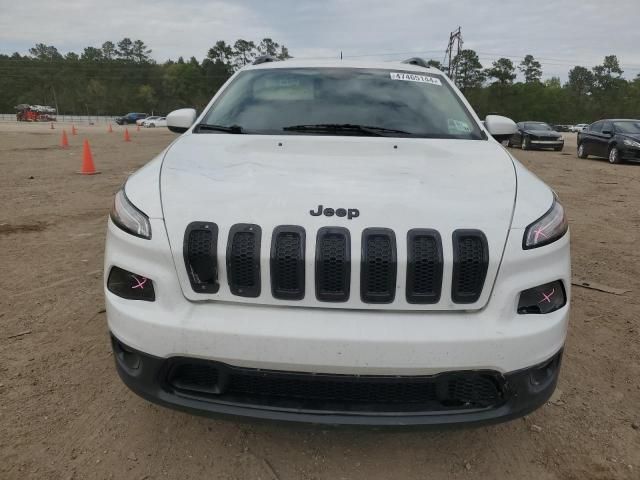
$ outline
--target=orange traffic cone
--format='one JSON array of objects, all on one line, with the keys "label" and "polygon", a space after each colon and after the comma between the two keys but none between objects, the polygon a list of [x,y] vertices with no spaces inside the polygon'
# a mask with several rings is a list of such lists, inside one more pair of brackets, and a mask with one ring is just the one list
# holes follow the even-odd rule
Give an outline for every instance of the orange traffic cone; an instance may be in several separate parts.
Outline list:
[{"label": "orange traffic cone", "polygon": [[63,148],[69,148],[68,137],[67,138],[66,130],[63,130],[61,137],[60,143],[60,147]]},{"label": "orange traffic cone", "polygon": [[128,128],[125,128],[124,136],[124,140],[125,142],[129,142],[131,141],[129,131],[128,133]]},{"label": "orange traffic cone", "polygon": [[136,130],[138,133],[140,130],[140,126],[138,123]]},{"label": "orange traffic cone", "polygon": [[75,135],[73,136],[77,135],[77,130],[74,125],[72,125],[72,129],[71,131],[72,135]]},{"label": "orange traffic cone", "polygon": [[96,171],[93,161],[92,153],[87,139],[85,139],[83,146],[83,158],[81,170],[77,173],[85,175],[93,175],[101,172]]},{"label": "orange traffic cone", "polygon": [[109,123],[108,129],[108,133],[113,133],[112,125],[110,124]]},{"label": "orange traffic cone", "polygon": [[51,122],[50,125],[50,129],[53,130],[54,128],[53,122]]}]

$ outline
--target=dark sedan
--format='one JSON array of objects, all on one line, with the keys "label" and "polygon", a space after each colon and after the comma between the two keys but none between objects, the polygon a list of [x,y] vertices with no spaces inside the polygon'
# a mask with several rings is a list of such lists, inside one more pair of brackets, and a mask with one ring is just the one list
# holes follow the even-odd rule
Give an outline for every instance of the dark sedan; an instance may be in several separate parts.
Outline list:
[{"label": "dark sedan", "polygon": [[116,117],[115,122],[119,125],[135,124],[137,120],[143,119],[149,116],[145,113],[137,113],[133,112],[125,115],[121,117]]},{"label": "dark sedan", "polygon": [[556,151],[562,151],[564,144],[564,139],[562,135],[554,130],[549,124],[542,122],[527,121],[517,123],[518,131],[508,140],[508,147],[519,147],[525,150],[536,148],[552,148]]},{"label": "dark sedan", "polygon": [[586,158],[590,155],[606,158],[613,164],[617,164],[626,161],[640,162],[640,120],[626,119],[609,119],[595,122],[577,134],[578,158]]}]

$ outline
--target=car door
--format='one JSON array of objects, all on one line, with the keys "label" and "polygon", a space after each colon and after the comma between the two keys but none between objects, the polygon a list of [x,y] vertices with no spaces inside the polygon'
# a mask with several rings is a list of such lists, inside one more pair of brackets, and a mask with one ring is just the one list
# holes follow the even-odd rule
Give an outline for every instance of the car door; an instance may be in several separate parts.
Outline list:
[{"label": "car door", "polygon": [[597,135],[599,135],[602,129],[602,122],[595,122],[587,127],[578,135],[581,135],[581,142],[584,146],[585,154],[590,155],[597,155]]},{"label": "car door", "polygon": [[597,140],[597,151],[596,155],[603,157],[608,157],[609,153],[609,144],[614,132],[614,128],[612,122],[608,121],[603,122],[602,130],[599,134]]},{"label": "car door", "polygon": [[522,142],[522,129],[524,128],[524,124],[521,122],[516,124],[517,128],[517,130],[514,134],[512,138],[511,142],[513,146],[520,146]]}]

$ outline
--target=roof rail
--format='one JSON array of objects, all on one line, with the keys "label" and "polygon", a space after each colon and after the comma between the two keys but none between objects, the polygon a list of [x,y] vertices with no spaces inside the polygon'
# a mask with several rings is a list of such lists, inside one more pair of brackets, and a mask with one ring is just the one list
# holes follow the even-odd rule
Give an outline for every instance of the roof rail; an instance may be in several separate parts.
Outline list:
[{"label": "roof rail", "polygon": [[257,57],[252,63],[252,65],[259,65],[259,64],[272,62],[279,61],[279,59],[273,56],[269,55],[264,55]]},{"label": "roof rail", "polygon": [[419,66],[426,68],[430,68],[429,64],[423,59],[418,57],[412,57],[401,62],[401,63],[414,65]]}]

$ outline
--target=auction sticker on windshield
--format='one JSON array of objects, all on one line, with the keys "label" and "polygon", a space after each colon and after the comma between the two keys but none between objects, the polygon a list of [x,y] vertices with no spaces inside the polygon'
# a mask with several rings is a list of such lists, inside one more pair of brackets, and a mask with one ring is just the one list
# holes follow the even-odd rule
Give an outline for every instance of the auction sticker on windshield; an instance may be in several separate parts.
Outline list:
[{"label": "auction sticker on windshield", "polygon": [[421,75],[408,73],[396,72],[390,72],[390,78],[393,80],[398,80],[418,82],[441,86],[441,81],[437,78]]}]

